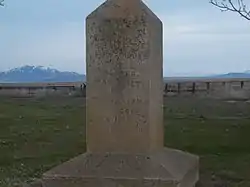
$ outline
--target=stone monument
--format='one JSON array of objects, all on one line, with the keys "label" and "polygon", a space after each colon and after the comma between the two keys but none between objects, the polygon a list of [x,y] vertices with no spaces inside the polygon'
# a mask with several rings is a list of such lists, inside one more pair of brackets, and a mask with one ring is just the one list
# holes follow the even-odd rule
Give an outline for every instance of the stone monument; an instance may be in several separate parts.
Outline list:
[{"label": "stone monument", "polygon": [[194,187],[198,179],[198,157],[178,150],[164,148],[163,111],[163,54],[162,23],[152,11],[140,0],[108,0],[87,17],[86,27],[87,83],[87,136],[87,152],[61,165],[54,168],[43,175],[42,183],[43,187]]}]

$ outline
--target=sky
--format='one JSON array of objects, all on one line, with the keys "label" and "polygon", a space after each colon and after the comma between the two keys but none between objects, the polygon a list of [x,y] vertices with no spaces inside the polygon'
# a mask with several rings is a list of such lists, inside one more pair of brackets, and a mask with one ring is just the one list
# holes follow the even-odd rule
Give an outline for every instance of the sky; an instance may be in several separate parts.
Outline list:
[{"label": "sky", "polygon": [[[164,76],[195,76],[233,72],[241,72],[250,70],[250,22],[233,13],[227,12],[222,12],[213,6],[206,0],[145,0],[145,2],[152,11],[162,20],[164,27]],[[54,68],[63,71],[74,71],[80,73],[85,73],[86,69],[85,58],[85,18],[89,14],[105,0],[44,0],[40,1],[36,0],[5,0],[5,7],[0,7],[0,71],[4,71],[25,65],[39,65]]]}]

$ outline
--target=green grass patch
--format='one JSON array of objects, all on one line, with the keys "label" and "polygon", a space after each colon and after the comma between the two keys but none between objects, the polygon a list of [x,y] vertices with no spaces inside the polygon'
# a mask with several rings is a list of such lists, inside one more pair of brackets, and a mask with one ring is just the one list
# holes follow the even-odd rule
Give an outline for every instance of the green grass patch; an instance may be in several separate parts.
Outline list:
[{"label": "green grass patch", "polygon": [[[42,173],[59,164],[81,153],[85,152],[86,148],[85,135],[85,98],[56,97],[58,98],[30,99],[32,98],[0,98],[0,187],[8,187],[40,177]],[[224,101],[206,99],[190,98],[176,98],[166,98],[164,110],[165,142],[166,146],[190,152],[199,155],[201,159],[200,167],[201,175],[201,186],[213,186],[226,185],[230,187],[241,186],[250,186],[250,114],[250,104],[245,102],[228,103]]]}]

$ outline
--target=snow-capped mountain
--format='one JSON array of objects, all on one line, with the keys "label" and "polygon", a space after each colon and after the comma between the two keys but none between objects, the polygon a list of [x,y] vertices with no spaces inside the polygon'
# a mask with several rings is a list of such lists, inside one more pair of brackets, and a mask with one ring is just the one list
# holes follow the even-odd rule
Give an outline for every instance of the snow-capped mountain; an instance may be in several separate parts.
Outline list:
[{"label": "snow-capped mountain", "polygon": [[27,65],[21,67],[15,68],[5,72],[0,72],[0,82],[18,82],[22,83],[29,82],[72,82],[85,81],[85,75],[80,74],[73,72],[63,71],[59,71],[55,69],[45,67],[41,66],[31,66]]}]

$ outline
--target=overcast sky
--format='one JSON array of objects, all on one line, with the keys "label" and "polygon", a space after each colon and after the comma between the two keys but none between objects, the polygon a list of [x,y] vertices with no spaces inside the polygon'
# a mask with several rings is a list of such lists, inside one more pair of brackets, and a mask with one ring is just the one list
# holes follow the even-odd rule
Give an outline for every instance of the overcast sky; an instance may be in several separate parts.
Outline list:
[{"label": "overcast sky", "polygon": [[[232,72],[238,72],[250,70],[250,22],[245,20],[234,13],[223,13],[207,2],[210,0],[145,0],[145,2],[157,15],[164,22],[164,75],[169,76],[213,74]],[[0,64],[0,71],[6,70],[24,65],[38,65],[47,66],[61,70],[67,70],[85,73],[85,17],[105,0],[44,0],[40,1],[36,0],[5,0],[6,7],[0,9],[0,51],[1,55]]]}]

